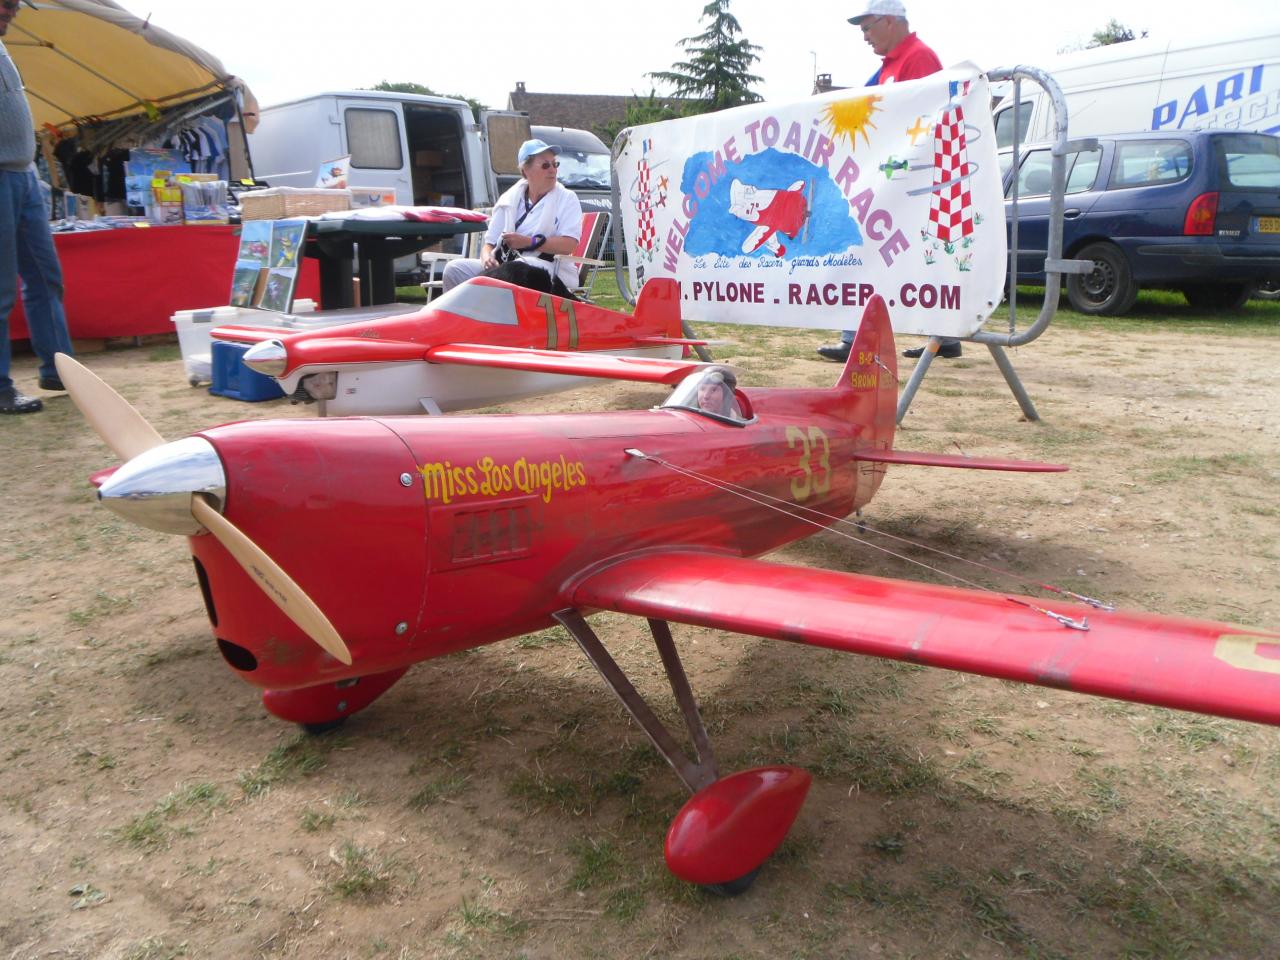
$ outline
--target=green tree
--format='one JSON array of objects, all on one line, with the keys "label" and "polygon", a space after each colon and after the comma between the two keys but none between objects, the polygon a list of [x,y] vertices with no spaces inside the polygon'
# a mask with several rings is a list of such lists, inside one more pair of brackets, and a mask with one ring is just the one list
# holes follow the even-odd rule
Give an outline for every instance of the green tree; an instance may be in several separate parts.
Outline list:
[{"label": "green tree", "polygon": [[740,24],[729,11],[730,0],[712,0],[702,10],[702,19],[710,21],[704,33],[681,40],[678,45],[689,53],[689,60],[673,64],[671,70],[652,72],[647,75],[661,83],[672,84],[675,96],[696,101],[686,106],[686,113],[708,112],[762,100],[760,96],[750,89],[750,85],[762,82],[762,78],[748,72],[759,58],[756,53],[761,48],[738,36],[741,32]]},{"label": "green tree", "polygon": [[607,144],[612,142],[623,128],[678,118],[683,115],[681,104],[658,98],[655,91],[651,89],[646,97],[633,96],[627,103],[624,118],[604,124],[601,129],[601,137]]},{"label": "green tree", "polygon": [[1091,41],[1087,44],[1087,48],[1095,48],[1133,40],[1135,36],[1134,31],[1117,20],[1113,17],[1103,28],[1093,33]]},{"label": "green tree", "polygon": [[391,82],[383,80],[370,89],[378,91],[403,93],[428,96],[443,96],[464,101],[471,107],[474,117],[478,122],[481,111],[489,109],[486,105],[472,98],[463,96],[459,94],[440,94],[430,88],[415,82]]}]

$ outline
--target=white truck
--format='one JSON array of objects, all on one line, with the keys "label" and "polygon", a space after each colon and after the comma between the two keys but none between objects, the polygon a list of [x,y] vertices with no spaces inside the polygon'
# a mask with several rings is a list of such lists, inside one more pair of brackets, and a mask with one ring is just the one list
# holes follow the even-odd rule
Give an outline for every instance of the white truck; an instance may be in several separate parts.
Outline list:
[{"label": "white truck", "polygon": [[[1142,131],[1213,128],[1268,133],[1280,133],[1280,24],[1273,23],[1248,33],[1175,42],[1153,38],[1138,39],[1068,54],[1036,66],[1051,74],[1062,89],[1068,109],[1069,134],[1073,138]],[[1038,86],[1023,89],[1018,119],[1022,143],[1051,140],[1051,108]],[[1014,144],[1014,101],[1010,85],[994,108],[998,146],[1004,151]]]},{"label": "white truck", "polygon": [[[477,123],[467,102],[451,98],[368,90],[324,92],[262,108],[258,127],[248,139],[256,177],[274,186],[313,187],[322,164],[350,155],[349,182],[352,186],[394,189],[398,204],[458,206],[472,209],[490,207],[499,195],[497,177],[519,173],[515,158],[520,144],[529,137],[529,119],[524,113],[487,111]],[[416,278],[416,259],[397,262],[397,274],[409,283]],[[455,253],[460,241],[446,241]]]}]

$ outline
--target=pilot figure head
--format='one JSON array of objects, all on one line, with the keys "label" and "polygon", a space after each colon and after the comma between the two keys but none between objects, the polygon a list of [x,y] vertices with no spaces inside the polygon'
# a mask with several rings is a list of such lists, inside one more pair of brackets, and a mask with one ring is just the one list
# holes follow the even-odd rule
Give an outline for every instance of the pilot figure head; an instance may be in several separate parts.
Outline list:
[{"label": "pilot figure head", "polygon": [[711,413],[723,416],[734,416],[737,412],[734,397],[736,386],[736,378],[731,371],[722,369],[707,373],[698,384],[696,397],[699,409]]}]

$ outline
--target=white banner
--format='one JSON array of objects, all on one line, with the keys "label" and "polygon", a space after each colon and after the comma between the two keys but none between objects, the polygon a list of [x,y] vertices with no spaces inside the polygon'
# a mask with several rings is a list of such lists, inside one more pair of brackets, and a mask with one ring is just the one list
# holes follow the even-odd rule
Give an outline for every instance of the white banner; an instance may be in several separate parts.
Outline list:
[{"label": "white banner", "polygon": [[615,162],[633,290],[653,276],[673,277],[681,283],[682,312],[685,319],[841,329],[853,326],[874,292],[886,298],[896,332],[963,336],[976,331],[999,304],[1006,270],[1006,241],[1002,189],[986,78],[973,64],[963,64],[921,80],[833,92],[794,103],[750,105],[726,111],[635,127]]}]

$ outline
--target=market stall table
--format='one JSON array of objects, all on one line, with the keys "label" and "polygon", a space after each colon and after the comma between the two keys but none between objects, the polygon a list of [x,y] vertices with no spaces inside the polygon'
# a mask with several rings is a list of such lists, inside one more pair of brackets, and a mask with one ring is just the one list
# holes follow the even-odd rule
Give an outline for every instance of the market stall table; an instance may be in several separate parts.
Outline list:
[{"label": "market stall table", "polygon": [[[487,228],[486,222],[470,221],[440,223],[403,220],[362,220],[348,219],[310,220],[306,236],[305,255],[320,260],[321,301],[326,310],[355,306],[351,280],[353,274],[360,278],[361,305],[395,302],[396,296],[394,260],[417,252],[440,240],[460,234],[479,232]],[[358,273],[354,268],[358,259]]]},{"label": "market stall table", "polygon": [[[55,234],[54,239],[64,274],[65,305],[70,333],[74,339],[101,339],[175,332],[171,317],[180,310],[202,309],[229,303],[232,276],[238,248],[238,224],[139,227]],[[304,263],[295,297],[317,299],[319,285],[316,265]],[[27,339],[29,335],[20,299],[9,321],[11,339]]]}]

